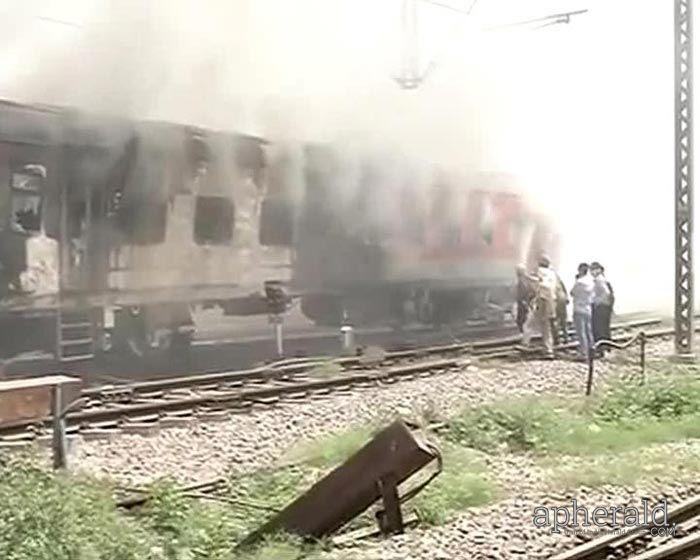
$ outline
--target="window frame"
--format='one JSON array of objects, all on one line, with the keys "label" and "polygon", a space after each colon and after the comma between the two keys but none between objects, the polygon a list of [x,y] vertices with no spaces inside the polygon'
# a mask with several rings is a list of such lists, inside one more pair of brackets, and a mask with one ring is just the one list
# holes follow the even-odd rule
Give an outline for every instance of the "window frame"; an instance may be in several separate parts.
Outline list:
[{"label": "window frame", "polygon": [[[231,245],[235,239],[236,221],[236,204],[232,197],[220,195],[212,195],[196,194],[194,197],[194,208],[192,224],[192,240],[198,246],[222,246]],[[200,207],[200,200],[211,199],[224,200],[228,203],[227,206],[230,210],[230,226],[226,229],[230,230],[230,235],[224,240],[203,239],[201,234],[198,234],[198,219]]]},{"label": "window frame", "polygon": [[[9,193],[7,223],[7,230],[17,234],[30,236],[42,233],[43,226],[46,192],[46,184],[48,176],[46,166],[40,163],[22,163],[10,165],[9,182]],[[27,230],[18,224],[15,216],[14,203],[19,198],[23,198],[27,199],[38,198],[37,212],[39,221],[38,229]],[[15,186],[15,177],[18,175],[33,176],[40,179],[40,184],[38,188],[34,189],[28,189]],[[31,168],[33,167],[40,168],[32,173]],[[37,171],[43,170],[43,174]]]}]

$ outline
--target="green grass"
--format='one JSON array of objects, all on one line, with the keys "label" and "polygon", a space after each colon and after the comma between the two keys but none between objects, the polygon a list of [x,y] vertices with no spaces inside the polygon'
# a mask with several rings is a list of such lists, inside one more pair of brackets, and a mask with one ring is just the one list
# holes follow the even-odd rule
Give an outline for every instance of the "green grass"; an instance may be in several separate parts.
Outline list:
[{"label": "green grass", "polygon": [[694,480],[700,470],[700,452],[670,454],[664,449],[648,448],[613,454],[605,454],[593,457],[587,457],[584,463],[572,457],[551,457],[541,461],[541,465],[548,470],[548,476],[554,486],[572,489],[581,486],[595,487],[605,485],[614,485],[633,486],[641,482],[655,478],[667,481],[681,482]]},{"label": "green grass", "polygon": [[619,384],[603,396],[596,411],[596,415],[603,421],[611,421],[638,420],[643,421],[659,419],[665,420],[700,414],[700,382],[695,378],[684,376],[656,378],[642,386],[628,384]]},{"label": "green grass", "polygon": [[306,548],[299,541],[291,539],[282,539],[278,538],[277,540],[270,540],[266,541],[255,550],[247,554],[245,558],[241,558],[241,560],[296,560],[306,556],[305,552]]},{"label": "green grass", "polygon": [[[550,457],[557,467],[551,473],[556,485],[585,484],[628,483],[669,472],[669,463],[662,457],[653,457],[639,466],[639,453],[656,444],[700,438],[700,382],[688,374],[658,375],[643,387],[629,382],[612,386],[608,391],[591,399],[579,398],[562,399],[528,398],[470,408],[450,420],[440,445],[444,450],[445,463],[444,472],[412,502],[422,521],[429,524],[442,523],[459,511],[493,501],[500,493],[487,474],[475,451],[490,454],[532,452],[545,464]],[[290,454],[303,468],[324,472],[343,461],[369,439],[375,430],[374,425],[354,429],[294,448]],[[698,467],[693,457],[678,464],[687,469]]]},{"label": "green grass", "polygon": [[445,523],[457,513],[471,507],[481,506],[492,502],[499,494],[498,490],[488,476],[483,461],[476,453],[470,450],[448,445],[442,445],[444,465],[442,473],[425,489],[412,500],[409,504],[415,511],[422,522],[433,525]]},{"label": "green grass", "polygon": [[518,452],[532,450],[545,451],[559,421],[567,415],[568,407],[562,412],[562,405],[554,401],[524,399],[520,401],[513,401],[486,405],[467,410],[450,421],[445,436],[448,441],[466,447],[486,452],[501,452],[505,451]]},{"label": "green grass", "polygon": [[[371,425],[357,427],[329,437],[295,446],[286,457],[295,464],[274,470],[230,476],[230,497],[249,505],[194,500],[183,496],[173,484],[163,481],[152,486],[149,505],[128,515],[116,508],[110,484],[75,475],[46,473],[29,459],[0,457],[0,559],[11,560],[295,560],[317,553],[320,547],[308,547],[289,537],[272,536],[250,552],[235,552],[235,544],[269,517],[272,512],[249,506],[253,503],[279,509],[287,505],[331,469],[364,445],[388,417]],[[444,437],[437,442],[443,451],[444,472],[405,507],[414,508],[423,524],[441,524],[465,509],[488,504],[503,494],[487,473],[483,453],[532,452],[554,487],[600,486],[606,484],[634,485],[649,478],[684,481],[696,478],[700,468],[700,452],[691,447],[672,454],[655,444],[700,438],[700,380],[693,377],[698,371],[690,368],[685,373],[655,374],[646,386],[618,385],[592,399],[526,399],[471,408],[449,421]],[[402,492],[418,483],[428,472],[423,472],[403,487]],[[370,512],[352,524],[375,523]],[[426,419],[439,411],[429,410],[419,414]]]},{"label": "green grass", "polygon": [[467,410],[452,420],[446,433],[446,438],[453,443],[491,453],[528,451],[543,454],[591,455],[633,449],[653,444],[700,437],[700,382],[693,378],[679,376],[656,379],[644,386],[621,384],[593,400],[577,399],[563,400],[541,399],[524,399],[519,401],[498,403]]},{"label": "green grass", "polygon": [[307,551],[299,542],[289,538],[275,536],[249,552],[238,554],[233,547],[251,528],[255,521],[243,511],[228,504],[185,498],[171,483],[159,482],[151,488],[151,499],[144,508],[129,514],[117,509],[110,486],[101,481],[69,474],[56,474],[39,469],[32,457],[9,459],[3,456],[0,469],[0,557],[4,560],[280,560],[291,560],[303,557]]},{"label": "green grass", "polygon": [[562,419],[555,430],[550,432],[547,444],[553,453],[572,455],[593,455],[632,450],[655,444],[700,438],[700,415],[691,415],[668,420],[628,421],[611,423],[596,421],[595,419],[581,418]]},{"label": "green grass", "polygon": [[374,425],[357,427],[313,441],[307,441],[299,443],[286,452],[281,461],[284,464],[303,464],[319,468],[326,468],[340,464],[348,458],[370,440],[377,430]]},{"label": "green grass", "polygon": [[0,470],[0,557],[6,560],[73,560],[77,558],[95,560],[138,560],[152,558],[151,549],[157,546],[158,540],[135,521],[121,516],[114,508],[109,491],[88,480],[77,480],[69,476],[57,476],[43,472],[32,464],[24,461],[11,461],[6,459]]},{"label": "green grass", "polygon": [[466,410],[450,422],[445,437],[454,444],[492,454],[528,452],[535,454],[539,464],[549,470],[549,478],[555,487],[596,486],[607,484],[631,485],[655,477],[663,477],[668,480],[682,479],[684,475],[700,472],[700,454],[686,453],[679,457],[669,455],[654,447],[659,444],[700,439],[700,382],[693,371],[679,373],[674,370],[655,376],[644,386],[627,382],[614,385],[606,392],[592,399],[579,398],[564,400],[542,399],[523,399],[518,401],[497,403]]}]

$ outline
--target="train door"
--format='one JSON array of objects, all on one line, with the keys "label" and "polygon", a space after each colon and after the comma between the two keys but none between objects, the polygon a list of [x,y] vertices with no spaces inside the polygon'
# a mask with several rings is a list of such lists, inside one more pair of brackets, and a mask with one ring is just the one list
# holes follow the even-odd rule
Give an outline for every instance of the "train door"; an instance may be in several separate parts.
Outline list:
[{"label": "train door", "polygon": [[61,290],[68,293],[80,293],[85,291],[88,286],[88,252],[90,223],[92,219],[90,202],[91,196],[90,190],[76,177],[72,177],[60,185],[59,200],[59,214],[60,218],[59,239],[61,250]]},{"label": "train door", "polygon": [[60,247],[61,287],[62,292],[73,294],[96,294],[105,289],[107,285],[110,240],[108,235],[106,203],[109,174],[114,157],[106,146],[84,145],[63,146],[61,156],[61,176],[56,187],[55,206],[57,210],[58,238]]}]

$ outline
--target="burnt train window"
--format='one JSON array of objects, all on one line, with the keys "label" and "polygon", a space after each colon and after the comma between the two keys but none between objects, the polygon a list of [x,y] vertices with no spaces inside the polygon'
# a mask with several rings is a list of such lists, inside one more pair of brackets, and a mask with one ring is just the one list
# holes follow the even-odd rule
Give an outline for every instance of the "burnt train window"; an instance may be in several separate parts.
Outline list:
[{"label": "burnt train window", "polygon": [[13,173],[12,180],[12,188],[19,191],[27,191],[40,193],[42,189],[43,180],[45,176],[45,169],[41,166],[25,166],[22,171]]},{"label": "burnt train window", "polygon": [[261,206],[260,217],[259,242],[264,246],[274,246],[287,247],[293,245],[294,233],[294,210],[292,204],[287,199],[279,197],[273,197],[264,199]]},{"label": "burnt train window", "polygon": [[152,200],[142,200],[137,203],[122,207],[117,214],[119,227],[131,244],[136,245],[152,245],[164,242],[167,222],[167,202]]},{"label": "burnt train window", "polygon": [[46,170],[44,166],[35,164],[30,164],[13,173],[11,180],[10,226],[12,230],[22,233],[35,233],[41,231],[41,208],[43,184],[46,178]]},{"label": "burnt train window", "polygon": [[492,202],[488,197],[485,197],[482,204],[482,211],[479,229],[482,238],[486,244],[491,245],[493,241],[495,214]]},{"label": "burnt train window", "polygon": [[197,244],[225,244],[231,241],[233,236],[234,220],[234,207],[233,203],[230,199],[223,197],[216,197],[198,196],[196,200],[194,224],[194,239]]}]

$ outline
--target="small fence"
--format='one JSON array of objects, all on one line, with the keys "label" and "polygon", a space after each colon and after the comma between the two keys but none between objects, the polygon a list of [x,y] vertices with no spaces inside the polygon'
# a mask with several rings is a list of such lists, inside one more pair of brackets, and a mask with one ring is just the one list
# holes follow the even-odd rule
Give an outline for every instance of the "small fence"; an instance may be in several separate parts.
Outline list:
[{"label": "small fence", "polygon": [[639,341],[640,349],[640,385],[644,384],[646,380],[646,359],[645,354],[647,337],[644,331],[640,331],[624,343],[615,342],[610,340],[600,340],[593,345],[589,350],[588,361],[588,375],[586,389],[586,395],[589,396],[591,394],[594,375],[594,367],[597,351],[606,348],[612,348],[620,350],[627,349]]}]

